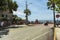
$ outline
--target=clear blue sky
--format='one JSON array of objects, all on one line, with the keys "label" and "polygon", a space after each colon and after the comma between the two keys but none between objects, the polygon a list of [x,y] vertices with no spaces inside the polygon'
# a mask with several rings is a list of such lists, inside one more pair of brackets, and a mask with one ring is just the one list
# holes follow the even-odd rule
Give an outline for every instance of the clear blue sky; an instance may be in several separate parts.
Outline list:
[{"label": "clear blue sky", "polygon": [[[53,12],[52,11],[47,9],[48,8],[47,5],[47,1],[49,0],[27,0],[28,2],[29,6],[28,4],[28,7],[31,11],[31,15],[29,17],[30,22],[31,21],[36,19],[41,20],[53,20]],[[17,2],[18,6],[19,6],[17,11],[13,13],[24,19],[25,18],[25,14],[23,12],[25,8],[25,2],[26,0],[13,0]],[[30,4],[31,3],[33,4]]]}]

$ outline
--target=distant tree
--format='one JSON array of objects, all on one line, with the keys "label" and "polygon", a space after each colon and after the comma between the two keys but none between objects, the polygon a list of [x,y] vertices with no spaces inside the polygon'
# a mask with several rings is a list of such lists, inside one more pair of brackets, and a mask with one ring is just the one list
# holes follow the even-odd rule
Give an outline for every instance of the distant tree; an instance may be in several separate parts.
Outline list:
[{"label": "distant tree", "polygon": [[25,9],[24,12],[26,15],[26,24],[28,24],[28,16],[31,15],[31,11],[29,9]]},{"label": "distant tree", "polygon": [[35,23],[38,24],[39,22],[38,18],[37,20],[36,18]]}]

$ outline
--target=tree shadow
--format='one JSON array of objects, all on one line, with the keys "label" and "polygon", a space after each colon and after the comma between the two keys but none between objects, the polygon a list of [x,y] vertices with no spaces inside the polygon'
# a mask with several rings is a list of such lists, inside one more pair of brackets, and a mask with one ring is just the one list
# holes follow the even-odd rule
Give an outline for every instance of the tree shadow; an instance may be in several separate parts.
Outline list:
[{"label": "tree shadow", "polygon": [[0,37],[1,39],[3,35],[8,35],[9,31],[9,29],[7,28],[0,28]]}]

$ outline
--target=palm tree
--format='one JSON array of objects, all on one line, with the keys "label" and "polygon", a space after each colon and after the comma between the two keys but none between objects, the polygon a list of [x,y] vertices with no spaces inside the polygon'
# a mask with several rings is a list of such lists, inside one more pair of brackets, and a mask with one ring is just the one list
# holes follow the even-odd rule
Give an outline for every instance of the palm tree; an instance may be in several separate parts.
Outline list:
[{"label": "palm tree", "polygon": [[28,9],[25,9],[24,12],[26,15],[26,25],[28,25],[28,17],[31,13],[32,12]]},{"label": "palm tree", "polygon": [[53,14],[54,20],[54,27],[56,27],[56,26],[55,22],[56,24],[55,19],[55,12],[59,13],[60,11],[60,0],[48,0],[47,4],[48,8],[49,9],[53,10]]},{"label": "palm tree", "polygon": [[31,12],[28,8],[27,0],[26,1],[26,10],[25,8],[24,13],[26,14],[25,18],[26,16],[26,25],[28,25],[28,17],[31,13]]},{"label": "palm tree", "polygon": [[48,0],[47,4],[48,8],[49,9],[53,10],[53,14],[54,20],[54,26],[53,30],[54,34],[53,32],[54,38],[54,40],[56,40],[56,38],[55,34],[56,36],[55,31],[56,24],[55,19],[55,12],[60,12],[60,0]]}]

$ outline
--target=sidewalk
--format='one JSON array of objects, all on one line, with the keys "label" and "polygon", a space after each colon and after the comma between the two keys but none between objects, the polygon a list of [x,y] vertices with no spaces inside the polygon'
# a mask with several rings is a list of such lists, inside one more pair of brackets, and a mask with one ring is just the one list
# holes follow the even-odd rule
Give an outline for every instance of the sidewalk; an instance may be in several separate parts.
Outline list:
[{"label": "sidewalk", "polygon": [[30,25],[11,25],[7,27],[22,27],[33,26],[33,24],[28,24]]},{"label": "sidewalk", "polygon": [[7,27],[12,28],[18,28],[27,27],[31,27],[32,25],[32,27],[36,24],[31,24],[27,25],[23,24],[25,25],[11,25]]},{"label": "sidewalk", "polygon": [[55,28],[57,40],[60,40],[60,28]]}]

